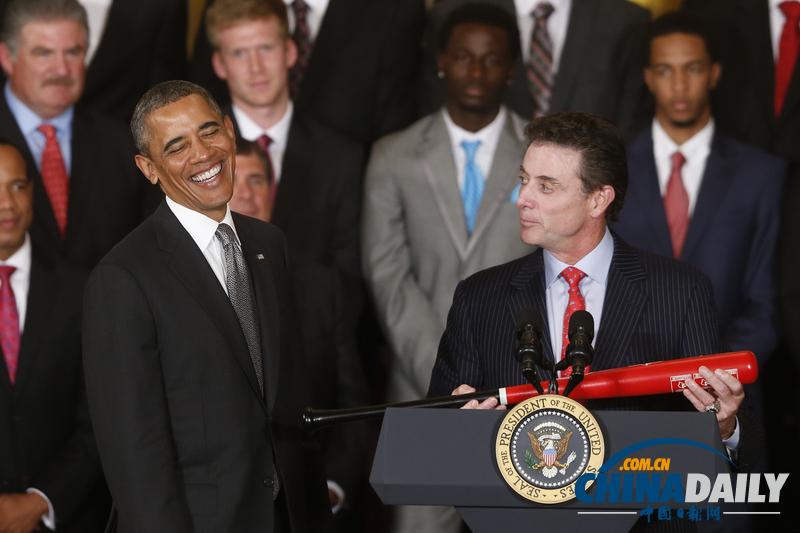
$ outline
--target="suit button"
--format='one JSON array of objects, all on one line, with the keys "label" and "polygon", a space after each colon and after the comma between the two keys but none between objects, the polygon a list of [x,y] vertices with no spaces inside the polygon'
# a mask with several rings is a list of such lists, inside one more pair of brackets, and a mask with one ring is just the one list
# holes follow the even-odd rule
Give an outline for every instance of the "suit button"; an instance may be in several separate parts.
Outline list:
[{"label": "suit button", "polygon": [[272,487],[273,483],[273,480],[271,479],[264,479],[263,482],[264,486],[267,487]]}]

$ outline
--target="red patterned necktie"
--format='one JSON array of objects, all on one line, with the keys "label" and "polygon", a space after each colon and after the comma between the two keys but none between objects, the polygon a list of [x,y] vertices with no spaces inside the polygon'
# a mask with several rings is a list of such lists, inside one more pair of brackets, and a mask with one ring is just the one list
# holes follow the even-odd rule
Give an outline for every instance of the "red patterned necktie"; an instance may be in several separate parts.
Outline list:
[{"label": "red patterned necktie", "polygon": [[778,59],[775,70],[775,117],[780,116],[784,102],[794,70],[800,47],[800,1],[786,1],[779,4],[780,9],[785,14],[786,20],[780,37]]},{"label": "red patterned necktie", "polygon": [[554,10],[553,6],[546,2],[541,2],[532,10],[531,15],[534,19],[534,26],[531,37],[530,60],[526,67],[527,76],[529,81],[529,87],[534,103],[534,117],[539,117],[547,114],[550,106],[555,75],[552,44],[547,27],[547,20]]},{"label": "red patterned necktie", "polygon": [[45,144],[41,160],[41,177],[51,204],[62,240],[65,236],[67,223],[69,184],[69,179],[58,142],[56,138],[54,125],[44,124],[37,129],[45,135]]},{"label": "red patterned necktie", "polygon": [[3,264],[0,268],[0,308],[0,345],[2,349],[11,384],[15,383],[20,343],[20,336],[18,312],[14,295],[10,283],[10,276],[17,268]]},{"label": "red patterned necktie", "polygon": [[271,185],[269,189],[269,195],[270,205],[274,207],[274,204],[278,186],[278,182],[277,177],[274,172],[274,167],[272,163],[272,159],[269,152],[269,147],[273,141],[268,135],[264,134],[256,140],[256,142],[265,155],[269,167],[267,170],[269,171],[271,179]]},{"label": "red patterned necktie", "polygon": [[290,69],[289,76],[290,94],[293,98],[299,93],[300,85],[312,51],[311,33],[308,25],[307,18],[309,7],[304,0],[293,0],[292,5],[295,16],[295,29],[292,37],[297,47],[298,55],[295,65]]},{"label": "red patterned necktie", "polygon": [[679,259],[681,255],[689,223],[689,197],[683,183],[681,171],[687,159],[679,152],[675,152],[672,156],[672,170],[664,198],[664,205],[672,243],[674,258]]},{"label": "red patterned necktie", "polygon": [[[564,358],[566,353],[566,349],[569,343],[569,322],[572,315],[575,311],[581,310],[585,310],[585,300],[579,288],[579,283],[582,279],[586,278],[586,274],[574,267],[567,267],[561,272],[560,276],[566,280],[569,285],[568,297],[568,301],[564,316],[562,332],[562,347],[560,360]],[[571,368],[568,368],[560,373],[562,377],[568,377],[571,373]],[[589,372],[589,366],[585,371]]]}]

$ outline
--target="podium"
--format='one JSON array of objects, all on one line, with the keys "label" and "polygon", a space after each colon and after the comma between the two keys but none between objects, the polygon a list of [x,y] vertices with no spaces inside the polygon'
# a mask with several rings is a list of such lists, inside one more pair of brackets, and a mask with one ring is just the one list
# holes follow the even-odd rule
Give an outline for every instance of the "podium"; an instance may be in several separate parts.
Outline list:
[{"label": "podium", "polygon": [[[540,504],[527,500],[512,490],[502,478],[496,462],[495,449],[496,435],[506,411],[405,408],[386,411],[369,482],[385,505],[453,505],[474,533],[490,533],[502,531],[531,531],[532,527],[573,531],[581,527],[604,531],[628,531],[639,517],[639,511],[647,506],[648,502],[584,503],[576,498],[558,505]],[[715,417],[712,413],[679,412],[595,411],[594,415],[604,435],[606,446],[605,460],[628,447],[651,439],[668,438],[687,439],[711,447],[727,458]],[[717,453],[684,444],[659,444],[632,453],[626,457],[650,458],[652,465],[657,458],[670,458],[669,473],[681,473],[684,481],[687,473],[700,473],[714,480],[716,473],[730,472],[731,464]],[[608,472],[621,472],[622,458]],[[593,496],[596,482],[586,492]],[[649,504],[655,509],[666,504]]]}]

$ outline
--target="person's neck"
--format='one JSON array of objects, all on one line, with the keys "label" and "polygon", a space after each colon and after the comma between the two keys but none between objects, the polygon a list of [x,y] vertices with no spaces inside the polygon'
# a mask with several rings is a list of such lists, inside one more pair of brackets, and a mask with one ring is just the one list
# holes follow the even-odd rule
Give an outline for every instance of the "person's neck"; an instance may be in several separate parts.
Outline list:
[{"label": "person's neck", "polygon": [[552,255],[558,260],[565,264],[573,266],[596,248],[600,243],[605,235],[605,231],[606,225],[604,220],[603,222],[576,235],[563,250],[549,250]]},{"label": "person's neck", "polygon": [[691,125],[677,125],[663,117],[657,115],[657,120],[662,128],[673,141],[679,146],[686,142],[703,129],[709,122],[711,118],[711,113],[709,108]]},{"label": "person's neck", "polygon": [[267,130],[276,125],[284,116],[288,108],[289,98],[287,93],[286,97],[280,98],[278,102],[267,106],[251,106],[244,102],[236,98],[232,98],[233,104],[241,110],[262,129]]},{"label": "person's neck", "polygon": [[445,106],[454,124],[467,131],[474,133],[479,131],[493,122],[497,116],[500,110],[500,104],[490,110],[486,111],[478,112],[466,110],[450,102],[446,102]]}]

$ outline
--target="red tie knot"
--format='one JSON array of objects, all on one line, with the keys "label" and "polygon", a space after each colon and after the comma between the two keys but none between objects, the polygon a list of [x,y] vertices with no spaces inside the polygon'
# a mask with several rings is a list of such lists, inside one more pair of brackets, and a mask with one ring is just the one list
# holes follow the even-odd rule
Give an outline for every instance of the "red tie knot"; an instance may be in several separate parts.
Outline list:
[{"label": "red tie knot", "polygon": [[0,265],[0,280],[4,284],[8,283],[11,275],[16,269],[16,267],[8,265]]},{"label": "red tie knot", "polygon": [[271,145],[272,141],[271,137],[265,134],[261,135],[255,142],[260,146],[261,150],[267,153],[270,145]]},{"label": "red tie knot", "polygon": [[560,273],[561,277],[565,279],[568,283],[571,288],[577,287],[579,283],[582,279],[586,277],[585,273],[575,267],[567,267]]},{"label": "red tie knot", "polygon": [[788,23],[793,21],[796,26],[800,21],[800,1],[785,1],[779,4],[780,9],[786,17]]},{"label": "red tie knot", "polygon": [[54,139],[55,137],[56,128],[50,124],[43,124],[38,127],[39,131],[45,135],[46,139]]},{"label": "red tie knot", "polygon": [[676,151],[671,157],[672,164],[673,168],[673,172],[676,168],[679,172],[685,163],[686,159],[680,151]]}]

